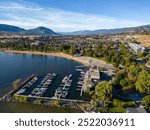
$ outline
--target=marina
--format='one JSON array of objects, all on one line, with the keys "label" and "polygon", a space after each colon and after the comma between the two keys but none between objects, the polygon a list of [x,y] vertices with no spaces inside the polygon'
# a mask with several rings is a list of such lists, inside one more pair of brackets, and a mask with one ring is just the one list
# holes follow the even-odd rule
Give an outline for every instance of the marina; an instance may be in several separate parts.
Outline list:
[{"label": "marina", "polygon": [[[20,95],[22,96],[37,97],[45,97],[44,95],[49,88],[51,88],[51,86],[53,82],[57,76],[57,74],[55,73],[47,73],[43,78],[39,78],[41,77],[37,75],[32,78],[34,79],[32,79],[19,90],[13,95],[18,96]],[[55,90],[54,94],[55,95],[50,98],[54,99],[67,99],[68,96],[70,92],[68,91],[72,88],[71,87],[73,81],[72,78],[72,74],[65,76],[62,80],[58,88]],[[82,97],[83,92],[84,80],[83,82],[84,78],[85,77],[82,77],[80,79],[77,83],[78,86],[76,88],[77,91],[80,91],[80,97]],[[85,72],[81,70],[81,77],[82,76],[82,74],[85,74]]]},{"label": "marina", "polygon": [[[82,97],[80,96],[80,92],[76,90],[78,85],[77,83],[79,80],[79,78],[82,78],[79,71],[76,71],[76,67],[79,68],[76,66],[82,66],[80,63],[63,58],[51,56],[45,56],[37,55],[23,54],[17,55],[19,54],[4,53],[0,53],[0,60],[4,60],[3,61],[0,65],[1,69],[0,78],[0,88],[1,86],[0,97],[1,97],[13,90],[12,85],[13,81],[20,79],[23,81],[33,74],[35,75],[35,77],[27,83],[20,89],[14,94],[18,95],[22,95],[36,97],[46,97],[51,98],[55,96],[55,93],[56,89],[63,91],[64,91],[61,98],[77,100],[82,100]],[[56,76],[54,75],[54,80],[51,74],[58,74]],[[13,66],[13,69],[9,66]],[[70,77],[69,79],[64,77]],[[6,73],[6,69],[7,71],[7,76]],[[21,66],[23,67],[18,67]]]},{"label": "marina", "polygon": [[[55,57],[51,56],[29,55],[30,54],[25,55],[25,54],[20,55],[14,54],[10,54],[0,53],[0,59],[4,57],[8,59],[7,62],[3,62],[0,66],[2,69],[3,76],[2,78],[0,73],[1,82],[5,80],[3,78],[7,79],[11,78],[13,78],[9,80],[11,81],[7,87],[7,88],[15,81],[20,79],[20,83],[21,83],[18,87],[13,89],[11,88],[7,90],[6,94],[5,94],[0,98],[0,102],[5,103],[14,103],[14,105],[20,103],[34,105],[48,106],[52,107],[52,108],[57,106],[57,108],[69,108],[73,109],[80,110],[82,105],[86,105],[90,106],[90,104],[89,100],[85,100],[83,95],[84,91],[84,82],[85,74],[88,68],[74,61],[68,60],[64,58]],[[5,77],[5,72],[3,68],[4,67],[8,70],[8,75],[6,75]],[[24,67],[19,69],[18,64],[24,65]],[[14,69],[10,69],[9,70],[10,65],[15,66]],[[9,75],[13,74],[14,76],[9,77]],[[14,72],[18,72],[16,74],[12,71],[15,70]],[[2,86],[0,82],[0,85],[2,88],[3,84]],[[7,63],[8,64],[3,64],[3,63]],[[2,94],[1,91],[0,94]],[[13,58],[13,63],[12,61]]]},{"label": "marina", "polygon": [[[57,74],[55,73],[48,73],[42,78],[38,75],[35,76],[20,89],[13,95],[18,96],[24,96],[33,97],[31,98],[35,97],[39,98],[40,97],[44,97],[42,98],[46,97],[45,94],[47,91],[47,90],[51,88],[52,84],[56,78],[57,76]],[[72,74],[65,76],[62,80],[58,88],[57,87],[54,93],[54,96],[53,96],[49,98],[56,99],[70,99],[68,98],[67,98],[70,93],[71,87],[73,82],[72,77],[73,77]],[[76,88],[77,91],[80,91],[80,97],[82,97],[83,91],[84,79],[83,76],[81,81],[81,77],[80,79],[77,83],[78,86]],[[81,75],[83,74],[83,70],[81,74]]]},{"label": "marina", "polygon": [[[34,96],[37,97],[42,97],[46,91],[53,81],[57,75],[56,73],[49,73],[38,83],[40,84],[36,84],[36,83],[39,79],[38,76],[36,76],[28,83],[24,86],[17,92],[16,91],[15,96],[24,95],[30,96],[31,98],[31,96],[34,97]],[[29,89],[33,86],[35,86],[33,90],[32,89],[31,93],[28,91],[31,91],[27,89]]]},{"label": "marina", "polygon": [[[72,81],[71,76],[72,78],[72,74],[69,75],[64,77],[61,82],[61,86],[63,84],[65,85],[63,87],[58,87],[55,92],[55,96],[53,97],[45,97],[44,94],[54,81],[56,79],[57,75],[56,73],[48,73],[40,80],[39,76],[37,75],[32,75],[23,82],[18,88],[11,91],[0,99],[1,102],[4,103],[8,102],[11,103],[16,103],[14,104],[21,103],[38,105],[42,105],[47,106],[56,107],[55,103],[53,102],[57,101],[58,103],[57,107],[68,108],[79,110],[81,110],[81,105],[86,105],[90,106],[91,105],[89,101],[85,101],[80,99],[67,99],[66,97],[68,96]],[[35,85],[37,87],[34,87],[30,95],[26,94],[27,91],[28,93],[28,89],[33,88],[31,87]],[[70,86],[66,86],[69,82],[70,84]],[[36,84],[38,83],[39,85]],[[83,92],[82,90],[81,93]]]}]

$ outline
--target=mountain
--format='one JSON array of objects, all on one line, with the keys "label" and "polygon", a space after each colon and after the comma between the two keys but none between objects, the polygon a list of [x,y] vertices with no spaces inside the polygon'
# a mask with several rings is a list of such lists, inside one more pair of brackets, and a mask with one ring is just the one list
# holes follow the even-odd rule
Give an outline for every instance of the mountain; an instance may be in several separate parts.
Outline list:
[{"label": "mountain", "polygon": [[57,32],[58,34],[67,35],[87,35],[91,33],[93,31],[89,30],[79,30],[81,31],[69,32]]},{"label": "mountain", "polygon": [[94,31],[88,30],[84,30],[73,32],[62,32],[56,33],[52,30],[48,28],[44,27],[39,27],[32,29],[26,30],[22,28],[10,25],[2,24],[0,24],[0,33],[2,34],[6,33],[6,34],[10,33],[9,34],[13,33],[13,34],[17,33],[15,34],[33,35],[60,35],[58,34],[67,35],[90,35],[105,34],[109,34],[126,33],[132,33],[141,34],[150,33],[150,25],[147,25],[135,27],[122,28],[110,29],[106,29],[92,30]]},{"label": "mountain", "polygon": [[10,25],[2,24],[0,24],[0,32],[12,32],[16,33],[20,32],[25,31],[25,29],[14,26]]},{"label": "mountain", "polygon": [[33,35],[57,35],[57,33],[56,33],[50,29],[48,28],[43,27],[39,27],[34,29],[30,29],[28,30],[23,32],[24,34]]},{"label": "mountain", "polygon": [[62,33],[59,34],[68,35],[89,35],[104,34],[110,34],[125,33],[150,33],[150,25],[146,25],[142,26],[134,27],[122,28],[110,29],[106,29],[92,30],[94,31],[88,30],[84,30],[72,32]]},{"label": "mountain", "polygon": [[38,27],[34,29],[25,30],[25,29],[17,27],[17,26],[8,25],[4,24],[0,24],[0,33],[4,34],[2,33],[8,34],[6,33],[11,34],[11,33],[16,34],[14,33],[18,34],[31,35],[58,35],[58,34],[51,30],[51,29],[43,27]]}]

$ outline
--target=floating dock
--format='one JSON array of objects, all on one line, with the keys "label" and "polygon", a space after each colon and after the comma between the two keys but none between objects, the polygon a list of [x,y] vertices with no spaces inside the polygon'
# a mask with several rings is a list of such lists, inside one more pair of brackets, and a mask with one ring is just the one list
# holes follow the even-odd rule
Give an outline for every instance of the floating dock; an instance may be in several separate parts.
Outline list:
[{"label": "floating dock", "polygon": [[71,78],[72,76],[72,74],[68,75],[70,76],[65,76],[62,81],[60,85],[61,86],[63,87],[58,87],[60,88],[56,89],[55,94],[53,98],[58,99],[60,99],[62,96],[62,98],[66,98],[66,97],[68,94],[69,88],[67,87],[70,87],[72,82]]}]

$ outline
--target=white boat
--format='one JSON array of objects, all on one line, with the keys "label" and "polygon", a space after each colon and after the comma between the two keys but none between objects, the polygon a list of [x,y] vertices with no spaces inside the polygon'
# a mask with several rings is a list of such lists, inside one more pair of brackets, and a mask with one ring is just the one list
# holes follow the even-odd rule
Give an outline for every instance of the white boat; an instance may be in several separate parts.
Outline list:
[{"label": "white boat", "polygon": [[55,73],[52,74],[53,76],[57,76],[57,74]]},{"label": "white boat", "polygon": [[76,71],[82,71],[82,69],[76,69]]},{"label": "white boat", "polygon": [[72,74],[70,74],[69,77],[70,79],[72,76]]},{"label": "white boat", "polygon": [[71,85],[71,83],[67,83],[64,85],[70,87]]},{"label": "white boat", "polygon": [[65,90],[66,91],[70,89],[65,87],[64,87],[60,87],[56,90]]},{"label": "white boat", "polygon": [[80,81],[76,84],[81,85],[83,85],[83,83],[84,82]]}]

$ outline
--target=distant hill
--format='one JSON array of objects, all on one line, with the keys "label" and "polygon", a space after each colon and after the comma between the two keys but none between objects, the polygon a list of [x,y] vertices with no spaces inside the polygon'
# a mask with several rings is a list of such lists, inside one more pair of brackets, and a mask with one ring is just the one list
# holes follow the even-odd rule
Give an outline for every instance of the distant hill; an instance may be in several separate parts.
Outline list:
[{"label": "distant hill", "polygon": [[122,33],[136,33],[138,34],[141,33],[139,34],[144,33],[150,33],[150,25],[145,25],[143,26],[134,27],[122,28],[110,29],[106,29],[92,30],[94,31],[88,30],[84,30],[72,32],[62,33],[59,34],[70,35],[88,35],[103,34],[107,34]]},{"label": "distant hill", "polygon": [[147,25],[135,27],[122,28],[110,29],[106,29],[92,30],[94,31],[88,30],[84,30],[73,32],[61,32],[57,33],[50,29],[45,27],[39,27],[32,29],[26,30],[22,28],[10,25],[2,24],[0,24],[0,33],[13,33],[29,35],[56,35],[60,34],[65,35],[90,35],[105,34],[109,34],[126,33],[143,34],[148,34],[146,33],[150,34],[150,25]]},{"label": "distant hill", "polygon": [[0,24],[0,32],[15,32],[13,33],[17,32],[16,33],[20,32],[25,31],[25,29],[14,26],[10,25],[2,24]]},{"label": "distant hill", "polygon": [[33,35],[57,35],[57,33],[56,33],[50,29],[48,28],[42,27],[38,27],[34,29],[25,30],[25,29],[17,27],[17,26],[8,25],[4,24],[0,24],[0,32],[3,33],[7,33],[12,34],[10,33],[16,34],[14,33],[18,34]]},{"label": "distant hill", "polygon": [[41,27],[37,27],[39,28],[32,29],[26,30],[28,31],[23,32],[24,34],[33,35],[57,35],[57,33],[56,33],[50,29],[49,28]]}]

